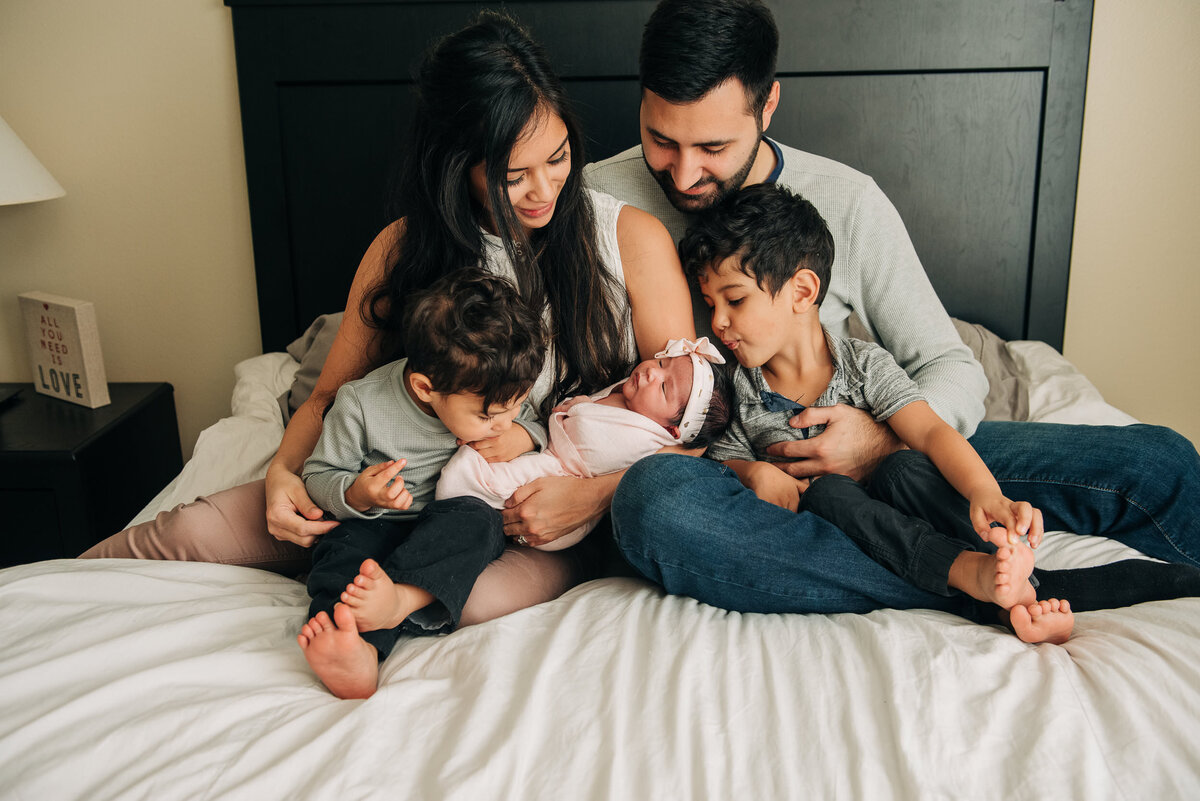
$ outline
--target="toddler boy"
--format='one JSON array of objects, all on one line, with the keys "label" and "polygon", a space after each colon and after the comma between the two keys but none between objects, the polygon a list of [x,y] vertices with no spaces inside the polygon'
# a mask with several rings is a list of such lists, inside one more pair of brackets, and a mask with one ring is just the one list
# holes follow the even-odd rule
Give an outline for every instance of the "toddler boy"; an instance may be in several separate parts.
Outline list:
[{"label": "toddler boy", "polygon": [[326,416],[320,438],[302,473],[311,499],[342,522],[316,543],[309,580],[310,618],[297,638],[311,667],[333,694],[343,698],[366,698],[376,690],[379,662],[388,655],[401,633],[432,634],[454,629],[476,578],[505,548],[501,514],[476,498],[433,499],[440,471],[460,444],[500,436],[518,419],[537,443],[546,439],[526,398],[543,368],[546,349],[542,322],[506,280],[474,270],[455,273],[409,299],[403,331],[406,356],[342,386]]}]

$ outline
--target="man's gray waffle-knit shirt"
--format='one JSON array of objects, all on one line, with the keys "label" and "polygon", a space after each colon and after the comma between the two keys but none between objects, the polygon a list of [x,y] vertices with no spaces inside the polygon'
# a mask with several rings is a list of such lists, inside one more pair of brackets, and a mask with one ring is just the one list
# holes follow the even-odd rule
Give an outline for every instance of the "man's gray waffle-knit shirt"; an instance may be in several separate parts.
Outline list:
[{"label": "man's gray waffle-knit shirt", "polygon": [[[348,382],[339,389],[334,404],[326,415],[321,435],[303,470],[306,488],[313,501],[336,518],[414,517],[425,505],[433,500],[436,483],[442,468],[458,448],[455,437],[437,417],[423,412],[403,386],[403,374],[407,359],[402,359],[379,368],[360,379]],[[363,514],[346,504],[345,491],[366,467],[402,457],[408,462],[400,474],[413,498],[411,509],[402,511],[374,508]],[[537,423],[531,404],[525,403],[518,419],[539,447],[546,443],[545,429]]]},{"label": "man's gray waffle-knit shirt", "polygon": [[[777,182],[811,201],[825,219],[836,245],[830,285],[819,315],[826,330],[847,337],[850,314],[855,312],[873,336],[914,380],[937,414],[968,437],[982,419],[988,386],[982,369],[962,342],[928,280],[897,211],[871,178],[835,161],[778,144],[782,167]],[[686,231],[689,217],[674,208],[649,172],[639,146],[584,168],[586,184],[657,216],[678,242]],[[693,285],[693,305],[698,336],[711,334],[709,312]]]},{"label": "man's gray waffle-knit shirt", "polygon": [[[869,412],[881,423],[910,403],[924,399],[917,385],[899,366],[888,352],[877,345],[853,339],[845,339],[826,332],[834,367],[834,375],[822,395],[811,405],[820,407],[846,404]],[[717,461],[736,459],[748,461],[788,461],[766,454],[766,447],[777,442],[801,439],[817,435],[825,427],[819,425],[804,429],[792,428],[787,421],[804,407],[773,392],[764,379],[761,368],[737,367],[734,377],[734,413],[726,433],[706,450],[705,456]]]}]

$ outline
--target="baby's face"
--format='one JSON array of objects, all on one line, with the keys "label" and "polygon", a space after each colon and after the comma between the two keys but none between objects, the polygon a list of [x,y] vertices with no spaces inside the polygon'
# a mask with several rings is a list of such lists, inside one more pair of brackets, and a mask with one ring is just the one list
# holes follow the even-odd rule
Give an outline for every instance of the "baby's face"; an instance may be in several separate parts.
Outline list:
[{"label": "baby's face", "polygon": [[435,414],[456,438],[469,442],[492,438],[501,435],[512,426],[528,393],[506,402],[497,403],[485,410],[482,396],[468,392],[445,394],[433,392],[430,402]]},{"label": "baby's face", "polygon": [[682,411],[691,391],[693,379],[693,369],[689,355],[646,360],[640,363],[620,388],[628,408],[670,429]]}]

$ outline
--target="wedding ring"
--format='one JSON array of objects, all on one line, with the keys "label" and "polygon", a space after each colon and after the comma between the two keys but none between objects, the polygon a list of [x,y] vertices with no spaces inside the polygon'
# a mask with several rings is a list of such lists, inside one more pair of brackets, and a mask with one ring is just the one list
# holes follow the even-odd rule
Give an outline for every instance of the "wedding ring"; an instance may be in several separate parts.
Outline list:
[{"label": "wedding ring", "polygon": [[515,538],[516,543],[522,546],[527,546],[529,545],[528,541],[524,535],[520,535]]}]

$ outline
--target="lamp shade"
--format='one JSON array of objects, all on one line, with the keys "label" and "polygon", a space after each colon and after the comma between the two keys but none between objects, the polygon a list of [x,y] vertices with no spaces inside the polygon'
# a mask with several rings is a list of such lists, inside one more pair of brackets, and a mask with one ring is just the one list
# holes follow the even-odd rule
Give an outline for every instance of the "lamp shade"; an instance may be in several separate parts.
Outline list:
[{"label": "lamp shade", "polygon": [[0,117],[0,205],[35,202],[64,196],[65,191],[4,121]]}]

